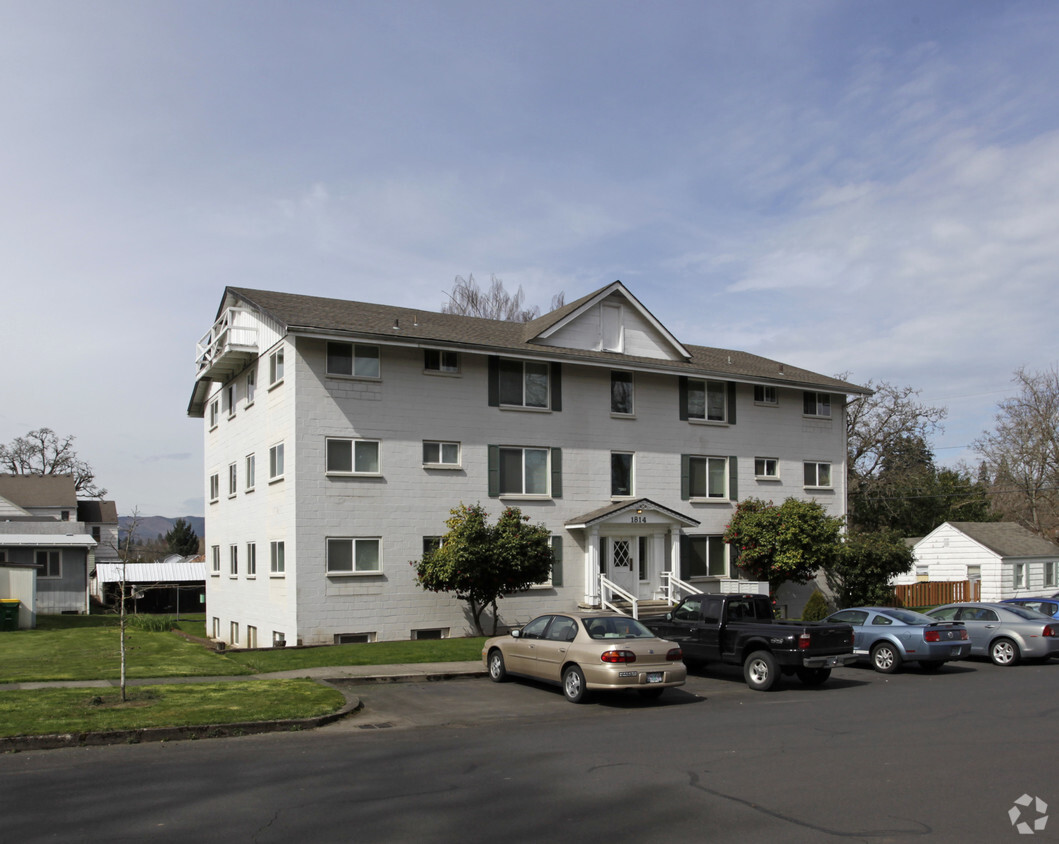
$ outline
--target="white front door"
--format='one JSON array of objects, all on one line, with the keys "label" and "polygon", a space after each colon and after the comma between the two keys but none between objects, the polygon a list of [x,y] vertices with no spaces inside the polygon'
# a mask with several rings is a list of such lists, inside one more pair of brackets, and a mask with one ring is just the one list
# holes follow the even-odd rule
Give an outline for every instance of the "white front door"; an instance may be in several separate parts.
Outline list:
[{"label": "white front door", "polygon": [[638,552],[638,543],[636,537],[612,537],[608,543],[608,578],[618,586],[633,595],[638,597],[638,581],[639,577]]}]

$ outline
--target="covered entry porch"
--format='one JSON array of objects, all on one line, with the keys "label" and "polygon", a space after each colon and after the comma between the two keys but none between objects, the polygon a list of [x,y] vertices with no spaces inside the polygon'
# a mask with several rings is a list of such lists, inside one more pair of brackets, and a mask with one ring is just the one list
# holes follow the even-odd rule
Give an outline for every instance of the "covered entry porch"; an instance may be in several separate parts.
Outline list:
[{"label": "covered entry porch", "polygon": [[698,527],[700,521],[643,498],[634,501],[612,504],[570,520],[564,525],[568,531],[581,533],[583,537],[585,594],[579,607],[619,610],[640,617],[653,611],[664,611],[682,594],[699,590],[678,579],[682,529]]}]

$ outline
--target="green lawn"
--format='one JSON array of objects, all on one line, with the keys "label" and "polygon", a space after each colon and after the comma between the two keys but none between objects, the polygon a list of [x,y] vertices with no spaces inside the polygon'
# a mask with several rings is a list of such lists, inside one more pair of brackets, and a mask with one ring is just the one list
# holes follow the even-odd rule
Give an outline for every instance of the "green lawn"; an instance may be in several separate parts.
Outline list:
[{"label": "green lawn", "polygon": [[[0,683],[63,680],[118,679],[120,672],[119,629],[113,625],[52,629],[26,630],[0,633]],[[225,656],[169,633],[157,633],[128,630],[126,634],[127,678],[240,675],[254,672]]]},{"label": "green lawn", "polygon": [[183,726],[313,717],[334,712],[344,706],[344,696],[336,690],[305,679],[291,680],[245,681],[135,687],[128,689],[128,700],[122,704],[118,689],[49,689],[30,691],[12,691],[0,693],[0,736],[88,732],[167,726]]},{"label": "green lawn", "polygon": [[424,640],[327,646],[301,649],[283,649],[248,651],[232,651],[228,653],[229,659],[255,673],[291,670],[310,667],[353,665],[372,665],[472,661],[481,660],[481,648],[485,638],[453,638],[437,640]]}]

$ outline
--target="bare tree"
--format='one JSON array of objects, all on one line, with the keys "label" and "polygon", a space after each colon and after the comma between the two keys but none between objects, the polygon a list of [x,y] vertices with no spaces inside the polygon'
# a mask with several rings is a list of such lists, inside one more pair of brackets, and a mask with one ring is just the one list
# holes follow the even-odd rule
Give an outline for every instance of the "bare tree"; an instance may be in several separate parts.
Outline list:
[{"label": "bare tree", "polygon": [[14,440],[6,445],[0,445],[0,467],[13,474],[30,475],[73,475],[76,492],[84,497],[103,498],[108,490],[96,487],[94,471],[88,463],[80,459],[73,447],[75,436],[69,435],[61,438],[50,428],[42,427]]},{"label": "bare tree", "polygon": [[995,430],[983,433],[972,445],[983,456],[983,466],[992,484],[994,507],[1007,518],[1017,521],[1039,535],[1053,535],[1059,527],[1059,368],[1054,367],[1036,373],[1020,367],[1013,376],[1019,394],[999,402]]},{"label": "bare tree", "polygon": [[[467,278],[457,275],[452,291],[448,293],[449,301],[443,305],[441,312],[509,321],[528,322],[542,315],[539,306],[527,307],[524,303],[524,292],[521,285],[514,294],[508,293],[501,279],[492,274],[489,290],[481,289],[471,273]],[[565,294],[561,292],[552,297],[550,311],[563,307]]]}]

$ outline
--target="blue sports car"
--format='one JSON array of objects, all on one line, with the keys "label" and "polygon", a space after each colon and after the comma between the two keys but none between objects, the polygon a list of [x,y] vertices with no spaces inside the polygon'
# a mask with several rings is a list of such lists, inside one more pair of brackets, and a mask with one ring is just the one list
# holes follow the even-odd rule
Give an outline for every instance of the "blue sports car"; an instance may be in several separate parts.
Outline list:
[{"label": "blue sports car", "polygon": [[842,610],[831,615],[825,621],[847,623],[854,627],[854,654],[861,659],[869,662],[875,670],[884,673],[892,673],[898,670],[902,663],[916,661],[923,670],[934,671],[940,668],[944,662],[969,657],[971,644],[966,626],[956,622],[942,622],[917,612],[903,609],[883,607],[856,607]]}]

